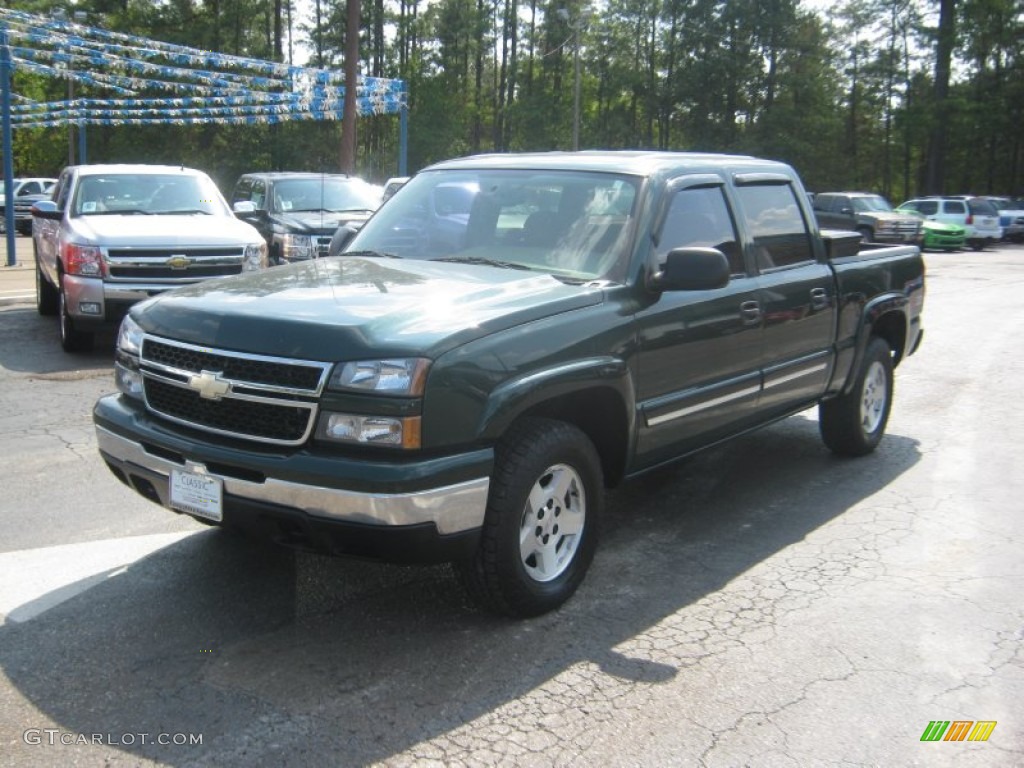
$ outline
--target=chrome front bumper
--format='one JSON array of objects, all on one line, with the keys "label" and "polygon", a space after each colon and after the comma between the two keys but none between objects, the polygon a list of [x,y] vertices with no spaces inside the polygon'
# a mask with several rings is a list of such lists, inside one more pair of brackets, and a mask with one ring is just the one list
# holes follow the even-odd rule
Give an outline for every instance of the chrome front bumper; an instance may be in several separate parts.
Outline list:
[{"label": "chrome front bumper", "polygon": [[[410,526],[432,522],[441,536],[480,528],[483,523],[490,478],[485,477],[448,486],[401,494],[374,494],[302,484],[267,477],[262,483],[217,475],[224,481],[224,494],[248,501],[269,503],[299,509],[316,518],[378,526]],[[140,444],[97,425],[96,430],[99,451],[125,467],[137,467],[166,479],[173,469],[204,470],[203,466],[190,463],[182,464],[151,454]],[[161,503],[168,508],[168,481],[155,487]]]}]

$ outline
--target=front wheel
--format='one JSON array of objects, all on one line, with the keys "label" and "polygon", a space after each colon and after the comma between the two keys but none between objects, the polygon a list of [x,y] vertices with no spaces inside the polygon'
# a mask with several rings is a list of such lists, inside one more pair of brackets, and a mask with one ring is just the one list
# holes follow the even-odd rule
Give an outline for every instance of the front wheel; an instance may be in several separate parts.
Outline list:
[{"label": "front wheel", "polygon": [[38,260],[38,256],[36,256],[35,273],[35,286],[37,310],[40,315],[47,316],[52,316],[58,313],[59,306],[59,299],[57,290],[44,276]]},{"label": "front wheel", "polygon": [[75,327],[75,321],[68,313],[66,294],[61,279],[61,283],[58,293],[58,306],[60,341],[64,351],[70,353],[86,351],[92,348],[94,338],[92,333],[79,331]]},{"label": "front wheel", "polygon": [[893,389],[893,369],[891,348],[882,338],[874,337],[869,342],[853,387],[847,394],[821,403],[819,407],[819,426],[821,435],[828,448],[837,454],[851,456],[863,456],[873,451],[884,434],[892,403]]},{"label": "front wheel", "polygon": [[470,598],[485,610],[517,618],[533,617],[557,608],[576,592],[593,558],[598,539],[598,523],[604,503],[601,462],[589,438],[576,427],[560,421],[529,418],[516,423],[498,445],[480,545],[474,558],[456,565]]}]

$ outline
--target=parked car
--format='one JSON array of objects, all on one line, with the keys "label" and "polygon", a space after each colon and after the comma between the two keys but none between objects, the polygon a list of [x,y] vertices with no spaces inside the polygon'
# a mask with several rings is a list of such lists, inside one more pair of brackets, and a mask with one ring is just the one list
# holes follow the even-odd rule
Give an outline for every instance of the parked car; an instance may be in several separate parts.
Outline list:
[{"label": "parked car", "polygon": [[266,246],[256,229],[236,219],[213,181],[204,172],[178,166],[134,165],[87,165],[67,167],[61,174],[51,200],[38,201],[32,206],[37,308],[41,315],[59,315],[60,341],[67,352],[91,347],[94,333],[102,327],[119,322],[131,304],[176,287],[206,279],[237,274],[266,267]]},{"label": "parked car", "polygon": [[[443,162],[420,172],[358,231],[341,257],[298,263],[214,285],[193,286],[132,308],[119,333],[115,380],[119,391],[99,399],[93,410],[99,453],[117,479],[154,502],[212,524],[249,528],[277,542],[336,554],[408,561],[454,562],[471,598],[489,610],[522,618],[555,609],[582,583],[597,547],[606,487],[818,404],[823,442],[838,455],[866,455],[882,441],[893,400],[893,372],[921,343],[925,278],[920,250],[912,245],[862,247],[856,232],[819,233],[798,176],[784,163],[724,155],[624,151],[485,155]],[[454,228],[429,248],[394,235],[431,208]],[[846,465],[813,460],[820,484]]]},{"label": "parked car", "polygon": [[401,177],[394,177],[390,178],[385,182],[382,195],[382,203],[385,202],[393,196],[402,186],[409,181],[410,177],[403,176]]},{"label": "parked car", "polygon": [[966,233],[966,242],[973,250],[980,250],[987,245],[992,245],[999,241],[1003,235],[999,222],[999,213],[995,206],[985,198],[969,196],[929,196],[909,200],[901,204],[898,208],[916,210],[929,219],[964,226]]},{"label": "parked car", "polygon": [[361,179],[340,174],[326,174],[302,172],[260,172],[243,174],[236,183],[231,196],[232,206],[237,217],[252,224],[267,242],[271,264],[281,264],[326,256],[331,239],[340,226],[348,225],[358,229],[381,204],[382,189]]},{"label": "parked car", "polygon": [[922,231],[923,235],[921,247],[926,250],[944,250],[951,251],[963,248],[966,242],[966,230],[962,225],[928,219],[921,213],[912,209],[897,209],[918,217],[922,220]]},{"label": "parked car", "polygon": [[[12,189],[14,200],[15,227],[18,232],[25,234],[31,234],[31,216],[30,212],[31,204],[40,199],[45,199],[51,192],[57,180],[52,178],[40,177],[18,178],[12,179]],[[0,232],[6,232],[6,202],[3,183],[0,183]]]},{"label": "parked car", "polygon": [[890,202],[880,195],[860,192],[831,192],[815,194],[811,205],[820,227],[858,231],[865,242],[896,243],[919,243],[921,235],[921,223],[919,218],[894,210]]},{"label": "parked car", "polygon": [[1005,197],[990,196],[986,198],[994,204],[999,212],[1000,220],[1000,225],[1003,229],[1003,238],[1015,242],[1024,242],[1024,199],[1014,199]]}]

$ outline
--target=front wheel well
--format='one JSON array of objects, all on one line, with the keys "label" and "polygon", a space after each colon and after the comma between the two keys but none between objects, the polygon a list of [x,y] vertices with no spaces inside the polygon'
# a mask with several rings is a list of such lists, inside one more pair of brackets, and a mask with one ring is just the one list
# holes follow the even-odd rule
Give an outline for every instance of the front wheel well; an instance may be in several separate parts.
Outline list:
[{"label": "front wheel well", "polygon": [[597,451],[601,461],[605,485],[611,488],[620,482],[624,474],[630,431],[627,416],[628,412],[620,394],[611,388],[597,387],[556,397],[533,406],[520,417],[542,417],[561,421],[574,425],[587,435]]}]

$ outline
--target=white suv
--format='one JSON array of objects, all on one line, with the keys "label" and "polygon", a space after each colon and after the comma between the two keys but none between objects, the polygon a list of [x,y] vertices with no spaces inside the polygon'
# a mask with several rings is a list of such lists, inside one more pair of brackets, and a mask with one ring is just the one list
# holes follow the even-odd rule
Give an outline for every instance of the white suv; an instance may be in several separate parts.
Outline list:
[{"label": "white suv", "polygon": [[928,219],[960,225],[965,228],[967,244],[974,250],[981,250],[986,244],[991,245],[1002,239],[1003,231],[999,224],[999,213],[993,203],[985,198],[968,196],[919,197],[905,202],[899,208],[916,210]]}]

